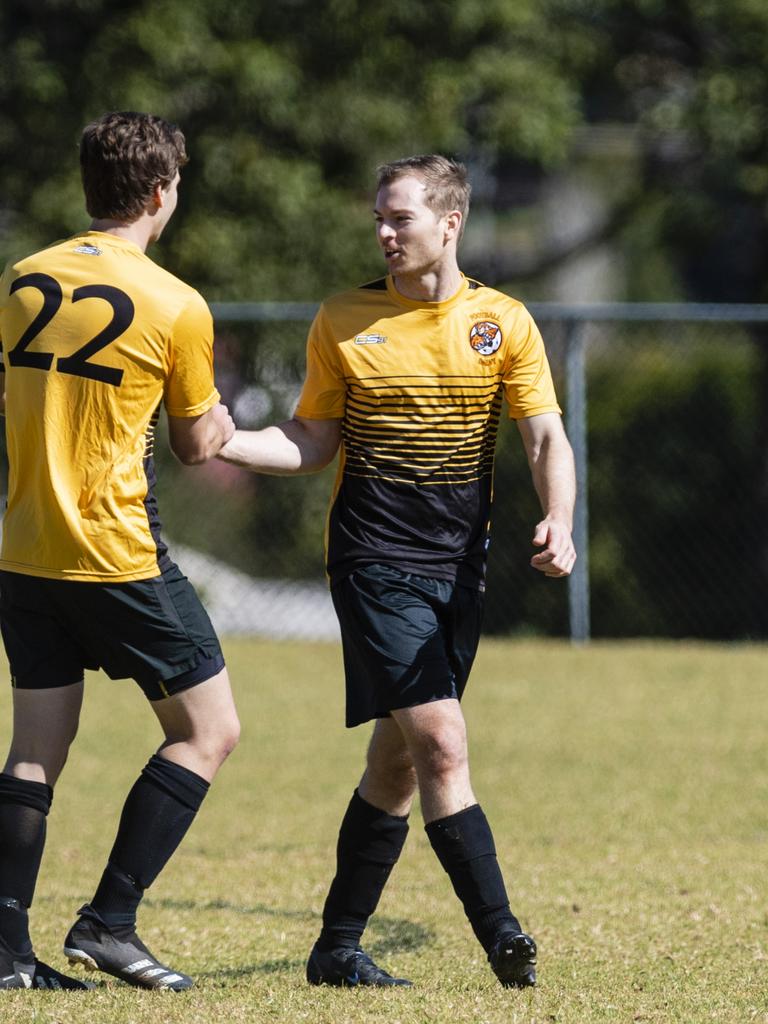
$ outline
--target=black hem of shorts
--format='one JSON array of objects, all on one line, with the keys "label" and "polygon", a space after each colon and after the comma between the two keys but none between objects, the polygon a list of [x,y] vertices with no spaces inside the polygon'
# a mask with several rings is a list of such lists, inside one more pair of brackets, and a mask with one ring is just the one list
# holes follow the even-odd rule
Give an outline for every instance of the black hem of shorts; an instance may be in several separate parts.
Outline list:
[{"label": "black hem of shorts", "polygon": [[[65,681],[52,682],[46,666],[40,671],[34,669],[23,674],[21,678],[11,675],[11,686],[15,689],[37,690],[44,689],[55,689],[64,688],[84,682],[84,671],[76,668],[71,675],[67,673]],[[90,669],[90,665],[85,667]]]},{"label": "black hem of shorts", "polygon": [[375,721],[393,717],[391,712],[416,707],[420,707],[440,701],[449,700],[457,700],[461,703],[461,697],[454,694],[435,695],[428,699],[397,706],[390,709],[377,711],[368,717],[358,719],[354,721],[345,721],[345,727],[349,729],[365,724],[371,721]]},{"label": "black hem of shorts", "polygon": [[196,666],[169,679],[157,680],[150,683],[138,683],[150,702],[162,700],[192,688],[212,678],[224,669],[225,665],[223,654],[219,653],[209,658],[202,658]]}]

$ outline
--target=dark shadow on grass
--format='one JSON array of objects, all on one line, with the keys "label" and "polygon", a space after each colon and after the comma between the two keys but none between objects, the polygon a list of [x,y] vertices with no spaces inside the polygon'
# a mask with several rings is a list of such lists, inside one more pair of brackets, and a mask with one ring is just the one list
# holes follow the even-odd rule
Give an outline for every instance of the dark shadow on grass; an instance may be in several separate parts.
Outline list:
[{"label": "dark shadow on grass", "polygon": [[[412,952],[433,944],[436,934],[430,929],[406,919],[374,916],[366,932],[365,948],[374,958],[383,959],[397,953]],[[318,923],[320,915],[312,911],[288,910],[261,905],[247,906],[232,904],[223,900],[200,902],[189,900],[164,899],[145,902],[155,908],[179,911],[190,911],[223,910],[246,915],[290,918]],[[228,980],[253,976],[299,974],[303,977],[314,934],[307,941],[306,952],[296,958],[284,958],[268,960],[257,964],[211,970],[197,975],[201,979]]]},{"label": "dark shadow on grass", "polygon": [[406,919],[373,916],[366,931],[366,949],[374,958],[386,956],[395,953],[412,952],[434,944],[435,934],[431,929]]},{"label": "dark shadow on grass", "polygon": [[167,898],[161,899],[154,899],[147,897],[144,901],[144,905],[155,908],[177,911],[202,912],[220,910],[242,915],[265,917],[278,917],[310,921],[314,920],[318,915],[308,910],[286,910],[261,904],[249,906],[238,904],[225,900],[200,901],[189,899],[184,900]]},{"label": "dark shadow on grass", "polygon": [[198,973],[196,978],[218,981],[223,983],[236,979],[242,979],[255,976],[290,974],[300,974],[303,978],[305,967],[305,960],[283,958],[263,962],[258,964],[212,970]]},{"label": "dark shadow on grass", "polygon": [[[382,955],[397,951],[413,951],[433,943],[435,936],[433,931],[421,925],[404,918],[393,918],[374,915],[366,932],[367,947],[370,952]],[[246,916],[280,918],[312,922],[317,922],[321,916],[312,910],[287,909],[261,904],[248,905],[238,904],[225,900],[198,901],[190,899],[183,900],[170,898],[154,899],[147,897],[144,902],[146,906],[163,910],[196,912],[223,911]]]},{"label": "dark shadow on grass", "polygon": [[[373,915],[364,937],[365,949],[376,959],[384,959],[394,954],[417,951],[434,943],[436,934],[430,929],[408,919]],[[178,912],[203,913],[209,911],[222,911],[246,916],[287,919],[312,923],[319,932],[320,914],[310,910],[288,909],[262,904],[244,905],[225,900],[157,899],[146,897],[144,905],[157,909]],[[309,933],[307,941],[306,955],[298,949],[299,957],[268,960],[257,964],[218,969],[200,973],[197,977],[211,979],[224,979],[243,978],[256,975],[304,974],[306,962],[315,934]]]}]

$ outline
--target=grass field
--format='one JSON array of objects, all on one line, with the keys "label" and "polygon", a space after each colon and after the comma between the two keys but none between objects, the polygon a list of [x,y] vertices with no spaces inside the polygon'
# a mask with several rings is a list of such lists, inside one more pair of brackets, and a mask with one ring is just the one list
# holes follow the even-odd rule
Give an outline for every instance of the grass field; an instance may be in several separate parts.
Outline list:
[{"label": "grass field", "polygon": [[[493,979],[414,812],[409,840],[365,942],[382,964],[414,979],[415,988],[402,991],[336,990],[307,987],[302,974],[332,870],[337,826],[360,770],[368,729],[343,730],[340,650],[335,646],[278,645],[237,640],[225,645],[244,726],[242,743],[223,770],[184,845],[144,901],[140,933],[157,955],[199,979],[196,988],[186,994],[143,993],[108,980],[89,994],[5,993],[0,1002],[1,1024],[207,1024],[280,1021],[313,1024],[535,1024],[768,1022],[768,770],[767,651],[761,648],[673,644],[595,644],[586,650],[553,643],[484,641],[466,699],[475,789],[491,820],[514,909],[540,943],[540,986],[533,992],[504,991]],[[38,954],[65,970],[61,941],[78,905],[90,896],[106,857],[123,797],[160,735],[136,686],[90,677],[82,727],[49,817],[49,842],[32,914]],[[10,697],[5,693],[1,721],[3,746],[8,738]]]}]

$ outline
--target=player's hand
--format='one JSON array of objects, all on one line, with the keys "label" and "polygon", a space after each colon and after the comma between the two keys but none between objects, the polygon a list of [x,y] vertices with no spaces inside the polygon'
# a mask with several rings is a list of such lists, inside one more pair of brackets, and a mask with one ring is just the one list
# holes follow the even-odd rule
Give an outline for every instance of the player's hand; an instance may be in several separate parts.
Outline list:
[{"label": "player's hand", "polygon": [[219,402],[212,410],[212,416],[222,436],[222,447],[233,437],[236,428],[235,424],[226,406]]},{"label": "player's hand", "polygon": [[552,578],[561,578],[570,575],[576,560],[576,554],[569,526],[562,521],[546,518],[537,524],[533,539],[533,545],[543,549],[532,557],[530,563],[532,567]]}]

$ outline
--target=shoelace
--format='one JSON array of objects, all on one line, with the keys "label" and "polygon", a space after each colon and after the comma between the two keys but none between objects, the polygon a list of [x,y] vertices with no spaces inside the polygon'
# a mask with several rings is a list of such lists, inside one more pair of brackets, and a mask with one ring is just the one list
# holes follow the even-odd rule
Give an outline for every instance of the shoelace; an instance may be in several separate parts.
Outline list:
[{"label": "shoelace", "polygon": [[392,977],[376,965],[370,956],[360,949],[354,951],[352,955],[348,957],[346,962],[353,965],[358,974],[362,973],[362,969],[369,969],[377,975],[381,977]]}]

